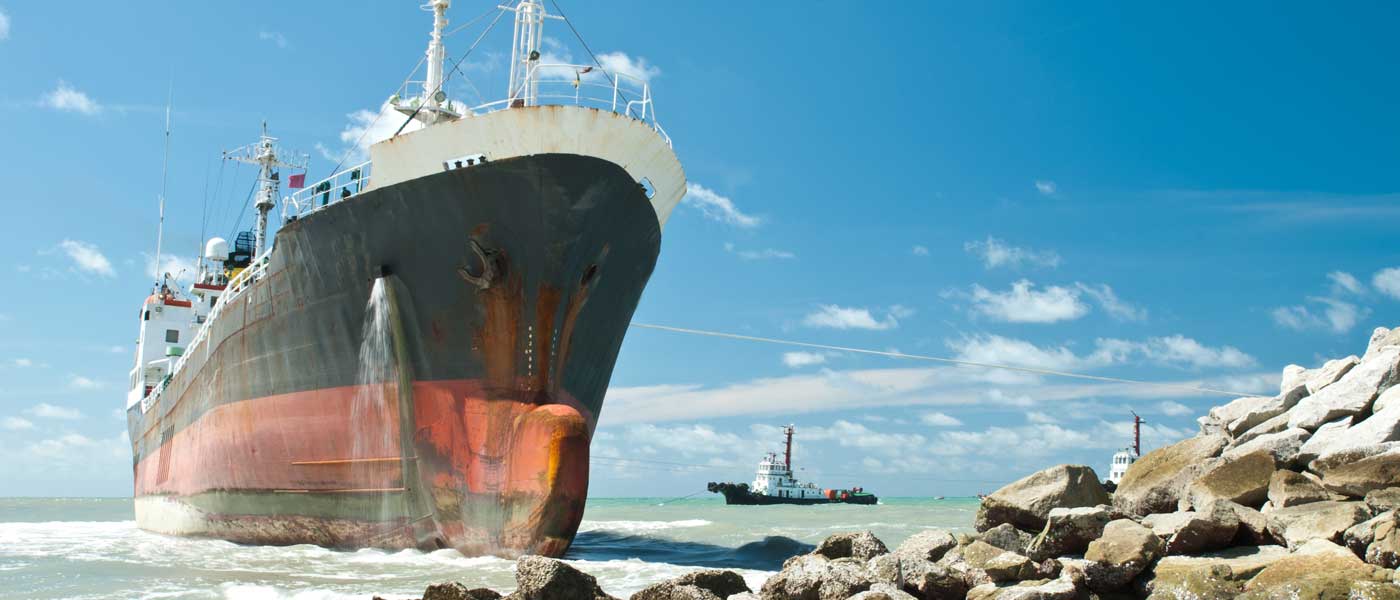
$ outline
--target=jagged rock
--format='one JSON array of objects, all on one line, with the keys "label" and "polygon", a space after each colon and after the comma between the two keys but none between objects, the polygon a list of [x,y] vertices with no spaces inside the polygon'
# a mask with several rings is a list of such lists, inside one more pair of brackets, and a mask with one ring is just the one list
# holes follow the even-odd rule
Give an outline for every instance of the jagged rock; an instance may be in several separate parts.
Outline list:
[{"label": "jagged rock", "polygon": [[629,600],[706,600],[713,598],[725,599],[737,594],[751,591],[741,575],[730,571],[711,569],[688,573],[676,578],[647,587],[633,594]]},{"label": "jagged rock", "polygon": [[1274,456],[1276,463],[1284,468],[1295,463],[1301,446],[1308,440],[1311,435],[1309,431],[1298,428],[1291,428],[1278,433],[1261,435],[1225,451],[1222,456],[1228,460],[1244,456],[1264,449]]},{"label": "jagged rock", "polygon": [[1377,327],[1373,332],[1363,359],[1371,356],[1380,350],[1388,346],[1395,346],[1400,345],[1400,327],[1392,329],[1388,329],[1384,327]]},{"label": "jagged rock", "polygon": [[1400,385],[1394,385],[1381,393],[1377,398],[1373,404],[1372,411],[1378,413],[1387,410],[1393,409],[1400,406]]},{"label": "jagged rock", "polygon": [[1265,421],[1236,437],[1231,446],[1237,446],[1242,445],[1260,436],[1284,431],[1288,429],[1288,416],[1286,412]]},{"label": "jagged rock", "polygon": [[948,532],[936,529],[931,529],[918,532],[908,538],[895,550],[895,554],[912,558],[934,562],[938,561],[949,550],[958,546],[956,539]]},{"label": "jagged rock", "polygon": [[917,600],[917,598],[893,585],[882,583],[877,583],[872,585],[870,590],[864,591],[850,597],[850,600]]},{"label": "jagged rock", "polygon": [[1124,513],[1139,515],[1174,511],[1188,484],[1193,480],[1204,462],[1219,455],[1229,441],[1222,434],[1195,437],[1149,452],[1129,467],[1113,496],[1113,505]]},{"label": "jagged rock", "polygon": [[424,592],[422,600],[499,600],[503,595],[486,588],[478,588],[470,589],[458,582],[445,582],[443,583],[429,585]]},{"label": "jagged rock", "polygon": [[960,598],[966,593],[967,587],[964,573],[950,568],[944,564],[931,562],[919,556],[923,552],[907,549],[902,544],[899,550],[872,558],[866,565],[874,582],[893,585],[919,598]]},{"label": "jagged rock", "polygon": [[1050,511],[1045,528],[1027,547],[1027,555],[1035,560],[1039,560],[1069,554],[1081,554],[1087,548],[1090,542],[1102,535],[1104,527],[1114,518],[1108,505],[1091,507],[1067,508],[1055,508]]},{"label": "jagged rock", "polygon": [[1340,419],[1323,424],[1306,440],[1299,450],[1297,464],[1301,466],[1306,466],[1321,455],[1335,449],[1347,446],[1346,440],[1348,431],[1352,426],[1357,417],[1348,416]]},{"label": "jagged rock", "polygon": [[1110,591],[1122,589],[1158,557],[1163,552],[1163,542],[1153,531],[1129,519],[1113,520],[1105,526],[1100,537],[1089,544],[1084,556],[1086,562],[1084,569],[1087,587],[1099,591]]},{"label": "jagged rock", "polygon": [[1328,453],[1313,461],[1310,468],[1321,477],[1322,484],[1327,490],[1359,498],[1374,490],[1400,486],[1400,442],[1386,442],[1386,443],[1348,448]]},{"label": "jagged rock", "polygon": [[1266,450],[1259,450],[1252,453],[1226,459],[1204,471],[1187,489],[1187,500],[1191,506],[1204,506],[1215,500],[1224,500],[1248,506],[1258,506],[1266,500],[1271,478],[1276,468],[1274,456]]},{"label": "jagged rock", "polygon": [[[1400,487],[1394,487],[1382,489],[1372,490],[1365,495],[1364,500],[1374,513],[1379,513],[1400,508]],[[1400,331],[1398,327],[1395,331]]]},{"label": "jagged rock", "polygon": [[1242,591],[1244,583],[1270,565],[1289,554],[1283,547],[1267,546],[1237,547],[1196,556],[1165,556],[1139,578],[1140,592],[1150,598],[1179,600],[1194,599],[1232,599]]},{"label": "jagged rock", "polygon": [[1383,522],[1396,520],[1396,514],[1392,511],[1388,511],[1372,518],[1352,526],[1345,531],[1342,536],[1342,543],[1355,554],[1364,557],[1367,549],[1376,538],[1376,530]]},{"label": "jagged rock", "polygon": [[1001,524],[975,536],[980,540],[999,548],[1020,554],[1028,555],[1027,549],[1036,536],[1030,533],[1019,530],[1009,524]]},{"label": "jagged rock", "polygon": [[1387,583],[1390,579],[1390,573],[1365,563],[1345,549],[1325,541],[1316,540],[1292,554],[1278,559],[1257,574],[1246,583],[1241,599],[1258,600],[1278,598],[1309,598],[1320,599],[1365,598],[1373,583]]},{"label": "jagged rock", "polygon": [[764,600],[843,600],[857,593],[868,590],[873,582],[863,563],[853,558],[843,558],[832,560],[817,554],[795,556],[784,562],[782,570],[765,580],[759,596]]},{"label": "jagged rock", "polygon": [[1239,528],[1239,519],[1226,502],[1213,502],[1202,510],[1150,515],[1143,520],[1143,524],[1151,529],[1164,543],[1163,552],[1170,555],[1198,553],[1202,551],[1226,547],[1232,542]]},{"label": "jagged rock", "polygon": [[1266,401],[1254,406],[1229,423],[1226,429],[1232,436],[1237,438],[1243,434],[1264,423],[1283,415],[1299,403],[1308,393],[1305,386],[1300,385]]},{"label": "jagged rock", "polygon": [[1083,592],[1082,582],[1075,579],[1069,570],[1056,579],[1024,581],[1013,584],[1004,583],[1000,584],[990,583],[977,586],[969,590],[966,596],[966,600],[1076,600]]},{"label": "jagged rock", "polygon": [[1280,470],[1274,473],[1269,483],[1267,497],[1271,506],[1275,508],[1283,508],[1331,499],[1331,494],[1320,485],[1311,479],[1292,471]]},{"label": "jagged rock", "polygon": [[835,534],[827,537],[812,553],[824,556],[829,559],[854,558],[863,561],[889,552],[885,544],[869,531],[862,531]]},{"label": "jagged rock", "polygon": [[1239,520],[1239,527],[1232,543],[1236,545],[1251,546],[1260,546],[1274,544],[1276,540],[1268,530],[1268,518],[1258,510],[1232,502],[1221,501],[1231,508]]},{"label": "jagged rock", "polygon": [[1363,415],[1368,411],[1379,392],[1400,381],[1400,347],[1384,347],[1363,360],[1334,383],[1325,387],[1299,402],[1290,412],[1290,426],[1313,430],[1325,423],[1346,416]]},{"label": "jagged rock", "polygon": [[1228,428],[1230,424],[1274,399],[1267,397],[1241,397],[1223,405],[1214,407],[1207,412],[1207,416],[1210,420]]},{"label": "jagged rock", "polygon": [[544,557],[530,555],[518,558],[515,576],[518,588],[510,597],[522,600],[617,600],[602,591],[593,576],[582,572],[561,561]]},{"label": "jagged rock", "polygon": [[1005,486],[982,500],[975,522],[977,531],[985,531],[1000,524],[1008,523],[1021,529],[1038,531],[1044,528],[1049,511],[1057,507],[1069,508],[1107,504],[1111,500],[1092,468],[1081,465],[1058,465],[1038,472]]},{"label": "jagged rock", "polygon": [[1286,394],[1299,387],[1303,387],[1306,392],[1306,381],[1309,375],[1309,371],[1300,365],[1290,364],[1282,370],[1280,385],[1280,394]]},{"label": "jagged rock", "polygon": [[1400,513],[1392,511],[1382,517],[1372,533],[1372,539],[1363,555],[1367,563],[1390,569],[1400,568]]},{"label": "jagged rock", "polygon": [[1267,514],[1269,521],[1269,531],[1278,539],[1287,544],[1291,548],[1296,548],[1311,540],[1318,539],[1339,543],[1344,532],[1354,525],[1370,518],[1369,510],[1362,502],[1323,501],[1276,509]]},{"label": "jagged rock", "polygon": [[1348,357],[1326,361],[1323,366],[1309,371],[1306,384],[1310,394],[1315,394],[1322,389],[1335,382],[1358,364],[1360,360],[1357,356],[1353,355]]}]

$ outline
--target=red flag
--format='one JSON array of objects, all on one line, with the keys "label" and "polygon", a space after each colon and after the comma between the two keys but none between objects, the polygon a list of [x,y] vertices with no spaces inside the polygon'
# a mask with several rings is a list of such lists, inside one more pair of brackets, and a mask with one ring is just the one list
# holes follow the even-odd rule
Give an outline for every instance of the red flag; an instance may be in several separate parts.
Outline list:
[{"label": "red flag", "polygon": [[296,174],[290,175],[288,182],[288,189],[298,189],[304,187],[305,179],[305,173],[301,174]]}]

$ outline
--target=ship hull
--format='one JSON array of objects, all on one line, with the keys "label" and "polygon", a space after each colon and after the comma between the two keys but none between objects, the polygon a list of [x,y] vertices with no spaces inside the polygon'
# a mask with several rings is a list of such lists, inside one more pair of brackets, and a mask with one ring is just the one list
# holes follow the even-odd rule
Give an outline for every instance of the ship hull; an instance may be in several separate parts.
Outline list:
[{"label": "ship hull", "polygon": [[[188,348],[186,362],[152,406],[129,410],[138,525],[147,530],[260,544],[317,544],[330,547],[455,548],[469,554],[562,554],[573,540],[587,495],[589,445],[622,338],[659,253],[660,225],[644,190],[620,166],[591,156],[552,154],[514,158],[435,174],[355,195],[281,227],[264,276],[222,307],[204,342]],[[379,306],[391,331],[377,365],[366,365],[367,306],[377,285],[386,299]]]},{"label": "ship hull", "polygon": [[724,497],[727,505],[807,505],[830,504],[849,504],[874,505],[878,503],[878,498],[870,494],[858,494],[832,498],[800,498],[773,496],[753,492],[747,484],[717,483],[712,483],[707,487],[711,493],[721,493]]}]

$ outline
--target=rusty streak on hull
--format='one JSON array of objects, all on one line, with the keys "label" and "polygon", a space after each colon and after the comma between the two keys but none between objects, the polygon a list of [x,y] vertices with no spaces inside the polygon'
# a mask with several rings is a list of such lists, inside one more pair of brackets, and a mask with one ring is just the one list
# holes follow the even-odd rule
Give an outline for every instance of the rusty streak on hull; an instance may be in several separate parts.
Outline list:
[{"label": "rusty streak on hull", "polygon": [[[331,547],[453,547],[469,554],[563,554],[576,532],[587,494],[589,445],[621,341],[659,252],[660,224],[642,189],[621,167],[597,158],[541,154],[440,173],[364,193],[282,226],[267,275],[223,309],[205,343],[188,349],[189,360],[149,411],[129,410],[139,526],[150,530],[263,544],[313,543]],[[351,402],[368,387],[356,382],[362,318],[373,280],[391,272],[398,381],[378,384],[386,406],[352,419]]]}]

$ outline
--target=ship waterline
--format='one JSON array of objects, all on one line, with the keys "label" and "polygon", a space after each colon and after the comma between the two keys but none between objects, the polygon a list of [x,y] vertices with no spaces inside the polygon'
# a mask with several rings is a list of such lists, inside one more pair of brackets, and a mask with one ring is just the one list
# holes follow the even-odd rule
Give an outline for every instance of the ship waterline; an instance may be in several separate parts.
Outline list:
[{"label": "ship waterline", "polygon": [[[490,161],[367,190],[282,226],[262,276],[224,306],[158,396],[127,411],[134,451],[138,524],[153,531],[270,544],[312,543],[335,547],[452,547],[469,554],[564,553],[581,520],[588,483],[588,448],[620,344],[659,253],[660,221],[646,191],[626,169],[602,158],[572,154],[539,154]],[[395,376],[367,382],[358,377],[367,299],[376,285],[387,286]],[[356,410],[357,397],[382,402],[375,410]]]}]

